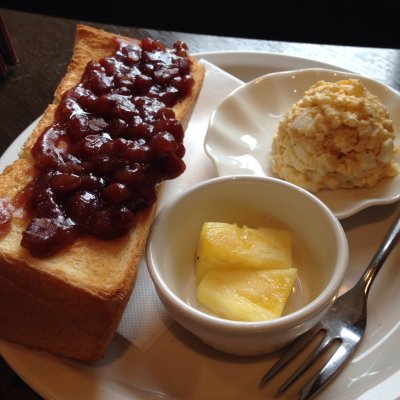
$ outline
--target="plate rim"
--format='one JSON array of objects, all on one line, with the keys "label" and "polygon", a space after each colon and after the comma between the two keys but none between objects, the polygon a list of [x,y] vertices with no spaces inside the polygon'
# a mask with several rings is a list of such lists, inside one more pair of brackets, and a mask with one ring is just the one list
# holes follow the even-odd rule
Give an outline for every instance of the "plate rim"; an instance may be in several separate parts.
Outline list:
[{"label": "plate rim", "polygon": [[[262,58],[267,57],[278,59],[281,61],[285,60],[289,60],[294,62],[298,62],[300,61],[306,64],[312,63],[316,65],[320,68],[334,68],[340,71],[354,73],[353,71],[340,67],[340,66],[328,63],[312,58],[290,55],[291,54],[268,52],[270,51],[254,50],[228,50],[224,51],[210,51],[198,52],[191,54],[196,58],[209,58],[226,56],[231,57],[242,57],[252,55]],[[248,63],[243,63],[240,65],[248,65]]]}]

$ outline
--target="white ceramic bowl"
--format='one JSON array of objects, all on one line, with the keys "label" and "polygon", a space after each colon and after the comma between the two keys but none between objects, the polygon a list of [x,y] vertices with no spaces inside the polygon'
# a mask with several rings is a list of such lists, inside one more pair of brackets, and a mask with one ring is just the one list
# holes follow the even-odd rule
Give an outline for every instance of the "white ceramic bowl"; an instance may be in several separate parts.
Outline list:
[{"label": "white ceramic bowl", "polygon": [[[206,343],[217,349],[230,353],[242,355],[253,355],[271,352],[280,348],[316,324],[328,310],[340,287],[348,261],[348,246],[345,234],[337,218],[320,200],[308,192],[287,182],[273,178],[249,176],[230,176],[206,181],[191,188],[164,207],[157,216],[152,226],[146,250],[147,265],[159,296],[174,319]],[[231,321],[214,316],[203,309],[196,299],[195,266],[195,255],[202,224],[208,221],[234,223],[251,227],[276,226],[291,230],[293,240],[293,262],[298,268],[298,277],[283,316],[272,321],[249,322]]]}]

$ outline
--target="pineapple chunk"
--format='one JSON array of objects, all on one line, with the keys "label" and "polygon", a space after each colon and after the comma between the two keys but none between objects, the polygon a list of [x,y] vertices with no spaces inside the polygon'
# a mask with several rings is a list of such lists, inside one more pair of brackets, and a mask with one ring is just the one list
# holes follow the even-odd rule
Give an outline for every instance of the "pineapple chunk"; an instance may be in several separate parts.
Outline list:
[{"label": "pineapple chunk", "polygon": [[243,269],[219,269],[209,270],[204,276],[197,288],[197,296],[200,303],[216,315],[227,319],[243,321],[260,321],[274,319],[280,317],[282,313],[293,287],[297,274],[297,268],[290,268],[286,269],[271,269],[265,270]]},{"label": "pineapple chunk", "polygon": [[218,268],[232,269],[235,268],[272,269],[288,268],[292,266],[291,243],[291,235],[289,231],[269,228],[262,228],[254,229],[246,227],[239,227],[233,224],[214,222],[208,222],[203,225],[200,237],[198,248],[196,270],[198,284],[206,272],[211,269]]}]

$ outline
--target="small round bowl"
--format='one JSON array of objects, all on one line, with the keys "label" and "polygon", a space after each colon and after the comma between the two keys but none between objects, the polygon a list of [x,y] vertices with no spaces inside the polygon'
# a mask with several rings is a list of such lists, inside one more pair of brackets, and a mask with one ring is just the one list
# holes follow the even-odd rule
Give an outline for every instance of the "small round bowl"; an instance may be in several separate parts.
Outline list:
[{"label": "small round bowl", "polygon": [[[146,250],[147,266],[159,296],[168,311],[175,320],[210,346],[228,353],[242,355],[257,355],[275,351],[313,327],[329,309],[340,287],[348,262],[348,246],[345,234],[337,218],[317,197],[290,183],[270,177],[242,176],[232,176],[208,180],[191,188],[164,207],[158,214],[152,226]],[[294,265],[298,268],[298,277],[282,317],[273,320],[256,322],[247,322],[227,320],[211,314],[198,303],[196,295],[195,260],[198,241],[203,223],[209,221],[234,223],[251,227],[279,227],[291,231],[293,240],[292,249]]]}]

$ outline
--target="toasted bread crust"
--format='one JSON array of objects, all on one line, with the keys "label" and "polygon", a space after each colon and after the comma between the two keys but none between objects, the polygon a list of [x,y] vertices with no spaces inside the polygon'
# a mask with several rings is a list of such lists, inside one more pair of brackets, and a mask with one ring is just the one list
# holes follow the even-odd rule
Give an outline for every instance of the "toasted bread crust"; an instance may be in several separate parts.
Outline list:
[{"label": "toasted bread crust", "polygon": [[[133,287],[148,231],[154,216],[156,205],[138,214],[138,225],[128,234],[111,241],[102,241],[90,236],[82,236],[69,247],[49,258],[39,259],[31,256],[29,252],[20,246],[21,236],[28,222],[23,218],[13,218],[10,233],[0,238],[0,322],[0,337],[45,350],[67,357],[85,361],[94,361],[102,357],[115,332]],[[31,151],[32,147],[43,130],[53,123],[55,111],[64,92],[79,83],[87,63],[111,55],[116,49],[115,34],[78,24],[74,52],[66,74],[56,90],[53,104],[49,105],[35,129],[22,148],[19,159],[6,169],[0,177],[0,197],[10,199],[25,187],[34,175],[35,171]],[[184,99],[174,107],[176,118],[186,127],[204,79],[204,67],[193,59],[191,74],[195,82],[191,96]]]}]

